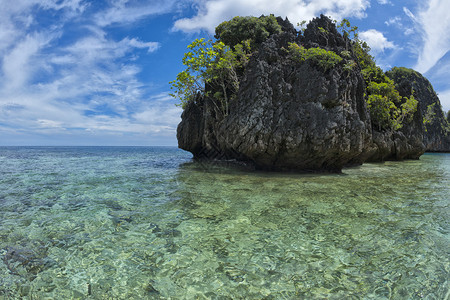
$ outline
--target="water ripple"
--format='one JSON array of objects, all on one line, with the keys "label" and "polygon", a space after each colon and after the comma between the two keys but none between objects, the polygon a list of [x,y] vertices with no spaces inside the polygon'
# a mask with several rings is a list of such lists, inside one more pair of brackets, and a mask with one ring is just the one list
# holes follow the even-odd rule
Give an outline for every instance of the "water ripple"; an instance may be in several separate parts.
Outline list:
[{"label": "water ripple", "polygon": [[18,299],[283,299],[445,299],[449,297],[449,236],[450,154],[426,154],[416,161],[370,164],[345,170],[341,175],[308,175],[252,172],[223,165],[190,162],[190,154],[174,148],[112,147],[2,147],[0,154],[0,298]]}]

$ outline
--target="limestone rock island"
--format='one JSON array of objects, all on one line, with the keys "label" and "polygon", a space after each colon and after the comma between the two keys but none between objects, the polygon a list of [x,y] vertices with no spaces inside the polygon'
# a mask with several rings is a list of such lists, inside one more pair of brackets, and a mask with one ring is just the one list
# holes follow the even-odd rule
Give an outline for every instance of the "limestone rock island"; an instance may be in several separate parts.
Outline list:
[{"label": "limestone rock island", "polygon": [[176,97],[184,93],[182,120],[177,129],[178,144],[180,148],[192,152],[195,159],[213,159],[242,161],[264,170],[307,170],[340,171],[343,167],[370,161],[417,159],[427,150],[438,151],[450,151],[449,127],[437,97],[428,81],[415,71],[404,68],[395,68],[385,74],[376,64],[368,52],[370,48],[355,35],[355,30],[345,20],[339,25],[322,15],[298,31],[288,20],[273,16],[249,17],[237,17],[216,27],[216,42],[209,47],[205,42],[194,45],[191,49],[207,49],[185,56],[185,64],[194,64],[196,58],[214,54],[206,69],[190,67],[190,71],[202,72],[201,88],[189,88],[182,85],[193,81],[192,73],[179,74]]}]

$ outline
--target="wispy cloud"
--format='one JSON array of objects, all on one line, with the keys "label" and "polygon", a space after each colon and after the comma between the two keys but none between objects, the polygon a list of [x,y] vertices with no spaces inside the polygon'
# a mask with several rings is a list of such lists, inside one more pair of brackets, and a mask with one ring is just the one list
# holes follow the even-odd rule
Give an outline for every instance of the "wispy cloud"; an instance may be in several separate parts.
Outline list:
[{"label": "wispy cloud", "polygon": [[[414,33],[415,31],[414,27],[412,27],[409,23],[411,22],[407,22],[407,25],[404,24],[404,19],[400,16],[394,16],[392,17],[391,17],[386,21],[383,23],[387,26],[393,26],[402,31],[403,33],[403,35],[408,36]],[[411,12],[405,8],[403,8],[404,10],[405,11]]]},{"label": "wispy cloud", "polygon": [[96,24],[102,27],[114,24],[122,24],[131,23],[148,16],[157,15],[169,12],[173,9],[176,2],[175,0],[154,0],[149,3],[149,1],[116,0],[112,2],[112,6],[107,10],[97,13],[94,17]]},{"label": "wispy cloud", "polygon": [[417,22],[418,22],[417,18],[416,17],[407,7],[403,7],[403,11],[412,21]]},{"label": "wispy cloud", "polygon": [[3,56],[2,65],[2,72],[3,86],[10,91],[21,88],[28,82],[29,78],[33,76],[33,72],[36,71],[35,68],[34,58],[38,56],[40,51],[51,39],[47,34],[31,34],[26,36],[20,41],[13,45],[8,53]]},{"label": "wispy cloud", "polygon": [[426,72],[436,64],[450,49],[450,35],[448,34],[450,31],[450,19],[447,14],[450,10],[450,2],[447,0],[428,0],[418,10],[414,15],[409,9],[405,8],[404,9],[405,14],[415,22],[416,30],[421,36],[423,44],[419,49],[418,61],[415,67],[419,72]]},{"label": "wispy cloud", "polygon": [[389,20],[384,22],[387,26],[396,25],[402,24],[399,22],[401,22],[401,18],[398,16],[396,16],[394,17],[389,18]]},{"label": "wispy cloud", "polygon": [[194,32],[202,30],[206,30],[213,33],[216,26],[223,21],[230,19],[237,15],[250,15],[259,16],[262,14],[273,14],[282,16],[286,16],[295,23],[304,20],[309,20],[321,13],[331,16],[336,19],[352,16],[359,17],[365,17],[364,11],[371,3],[366,0],[319,0],[313,1],[283,0],[279,1],[267,0],[250,0],[246,1],[236,0],[194,0],[197,8],[197,14],[191,18],[185,18],[177,20],[174,26],[174,30],[179,30],[187,32]]},{"label": "wispy cloud", "polygon": [[[152,96],[148,86],[139,80],[139,75],[142,70],[137,62],[140,57],[151,55],[161,47],[160,43],[153,41],[146,41],[134,36],[127,36],[118,39],[107,33],[106,27],[114,23],[115,27],[129,24],[149,16],[166,12],[174,2],[167,1],[157,1],[151,5],[146,1],[114,1],[111,6],[103,7],[92,14],[86,1],[78,0],[44,0],[34,1],[16,0],[16,4],[0,9],[0,132],[9,136],[41,134],[45,135],[70,134],[93,136],[101,134],[118,134],[129,133],[136,135],[174,136],[181,110],[173,105],[173,101],[161,101],[161,95]],[[56,11],[59,17],[52,23],[41,24],[38,16],[54,16]],[[69,40],[65,36],[68,26],[72,32]]]}]

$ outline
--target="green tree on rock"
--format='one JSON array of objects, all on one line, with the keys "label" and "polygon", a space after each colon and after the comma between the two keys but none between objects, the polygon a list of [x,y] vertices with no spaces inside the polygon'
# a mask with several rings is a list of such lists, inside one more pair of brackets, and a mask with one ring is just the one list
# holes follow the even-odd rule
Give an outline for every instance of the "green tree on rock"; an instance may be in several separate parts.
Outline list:
[{"label": "green tree on rock", "polygon": [[[223,115],[227,115],[229,102],[239,90],[239,79],[238,75],[239,69],[243,68],[248,60],[250,49],[248,43],[240,44],[235,45],[233,49],[221,42],[214,43],[210,40],[201,39],[197,39],[188,46],[189,51],[184,54],[183,61],[186,69],[178,74],[176,80],[170,82],[172,91],[171,96],[180,99],[180,104],[184,109],[190,100],[191,102],[197,93],[213,97],[212,98],[217,111]],[[211,88],[206,92],[206,86]]]},{"label": "green tree on rock", "polygon": [[216,27],[216,41],[201,39],[197,39],[188,46],[188,51],[183,58],[183,63],[187,68],[178,74],[176,80],[170,82],[172,91],[170,95],[180,100],[180,104],[184,109],[189,102],[194,100],[197,93],[210,97],[213,101],[217,111],[225,117],[228,113],[229,104],[239,90],[239,82],[253,49],[257,49],[271,34],[283,32],[274,15],[269,16],[253,17],[236,17],[229,21],[225,21]]},{"label": "green tree on rock", "polygon": [[417,102],[411,94],[411,98],[402,98],[399,93],[395,88],[393,81],[387,78],[386,82],[378,83],[374,82],[370,82],[367,88],[368,97],[367,102],[373,125],[378,127],[379,131],[383,129],[388,130],[397,130],[401,128],[405,121],[411,121],[413,116],[417,109]]},{"label": "green tree on rock", "polygon": [[217,40],[222,42],[226,45],[233,47],[238,44],[240,44],[244,41],[250,41],[251,49],[256,49],[261,44],[271,35],[282,32],[282,28],[278,23],[276,18],[272,15],[268,16],[254,17],[251,16],[243,17],[238,16],[228,21],[223,22],[215,28],[215,37]]},{"label": "green tree on rock", "polygon": [[324,71],[326,71],[334,67],[342,61],[342,58],[334,52],[323,49],[318,47],[314,47],[306,49],[302,46],[300,46],[296,43],[289,43],[289,52],[293,60],[299,62],[307,61],[308,60],[319,67]]},{"label": "green tree on rock", "polygon": [[366,98],[373,126],[379,130],[396,130],[401,129],[405,121],[411,121],[414,114],[417,110],[417,101],[412,94],[409,98],[400,96],[396,88],[394,83],[376,63],[374,58],[370,53],[371,49],[367,43],[359,39],[358,30],[357,26],[351,26],[349,20],[345,19],[338,26],[341,30],[344,37],[347,41],[347,45],[350,45],[350,50],[356,59],[356,63],[360,68],[366,84]]}]

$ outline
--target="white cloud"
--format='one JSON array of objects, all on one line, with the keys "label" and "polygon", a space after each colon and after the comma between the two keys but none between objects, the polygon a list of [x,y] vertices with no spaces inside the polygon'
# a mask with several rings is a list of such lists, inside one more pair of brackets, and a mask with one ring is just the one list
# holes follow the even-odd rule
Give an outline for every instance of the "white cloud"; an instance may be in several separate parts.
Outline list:
[{"label": "white cloud", "polygon": [[450,88],[449,90],[439,91],[437,93],[444,111],[446,111],[444,112],[450,111]]},{"label": "white cloud", "polygon": [[384,23],[388,26],[392,25],[396,25],[401,26],[401,22],[400,24],[401,18],[398,16],[394,16],[396,17],[389,18],[389,20]]},{"label": "white cloud", "polygon": [[169,12],[173,7],[176,1],[172,0],[154,0],[150,2],[145,1],[115,0],[108,10],[100,12],[94,17],[96,24],[102,27],[108,26],[108,25],[120,23],[120,24],[131,23],[148,16],[161,14]]},{"label": "white cloud", "polygon": [[65,0],[61,1],[49,0],[42,0],[38,1],[34,1],[41,6],[46,9],[55,9],[53,10],[69,9],[73,11],[83,12],[88,5],[88,3],[86,3],[82,0]]},{"label": "white cloud", "polygon": [[418,61],[415,67],[418,71],[423,73],[427,71],[437,63],[450,49],[450,20],[448,13],[450,10],[450,1],[446,0],[430,0],[414,14],[405,7],[404,11],[415,23],[417,31],[421,33],[423,44],[419,49]]},{"label": "white cloud", "polygon": [[258,16],[271,13],[277,16],[287,17],[294,23],[304,20],[309,20],[321,13],[331,16],[338,20],[344,17],[364,17],[364,10],[370,5],[370,1],[366,0],[318,0],[312,1],[300,0],[281,0],[277,1],[269,0],[249,0],[245,1],[237,0],[195,0],[197,7],[197,15],[191,18],[180,19],[175,22],[174,29],[189,32],[194,32],[202,30],[206,30],[213,33],[216,26],[222,22],[238,15],[245,16],[249,15]]},{"label": "white cloud", "polygon": [[133,116],[134,120],[138,123],[145,124],[150,122],[159,125],[168,126],[176,124],[180,121],[181,109],[173,104],[172,101],[167,102],[163,101],[153,101],[151,105],[144,107],[142,111],[136,112]]},{"label": "white cloud", "polygon": [[[148,88],[149,83],[144,84],[137,78],[142,69],[135,63],[139,56],[149,55],[160,47],[159,42],[145,41],[137,37],[129,36],[119,39],[113,39],[103,26],[128,24],[144,17],[166,11],[170,3],[162,1],[154,6],[145,1],[115,1],[113,6],[93,15],[86,15],[86,1],[78,0],[35,0],[17,0],[17,6],[10,5],[0,11],[0,135],[12,138],[16,136],[31,137],[35,134],[69,136],[74,132],[92,137],[99,136],[129,134],[139,137],[138,141],[153,136],[174,136],[181,112],[173,103],[160,95],[152,97]],[[42,26],[34,15],[37,11],[41,14],[53,15],[57,10],[58,16],[53,24]],[[81,32],[71,36],[72,43],[61,42],[65,27],[71,27]],[[123,11],[117,10],[123,6]]]},{"label": "white cloud", "polygon": [[367,42],[374,54],[378,54],[383,52],[387,49],[393,49],[396,47],[394,43],[390,41],[388,41],[386,37],[382,34],[384,33],[378,31],[374,29],[371,29],[360,33],[359,35],[361,39]]},{"label": "white cloud", "polygon": [[62,22],[66,21],[72,17],[84,11],[88,5],[82,0],[66,0],[62,1],[54,0],[15,0],[8,3],[2,3],[0,10],[0,55],[3,55],[2,51],[14,44],[18,40],[23,39],[27,29],[35,22],[35,17],[32,12],[32,9],[57,10]]},{"label": "white cloud", "polygon": [[[388,26],[394,26],[401,31],[402,31],[405,36],[408,36],[414,33],[415,31],[416,30],[412,27],[408,27],[403,24],[403,21],[401,17],[400,16],[397,16],[389,18],[389,20],[385,21],[384,24]],[[405,8],[404,7],[404,11],[411,15],[413,14],[408,10]]]},{"label": "white cloud", "polygon": [[[103,32],[100,34],[92,35],[81,38],[74,44],[60,50],[78,59],[74,63],[79,64],[80,60],[86,62],[94,63],[103,61],[107,62],[112,59],[120,58],[137,48],[140,49],[147,49],[148,54],[155,51],[159,48],[159,42],[143,42],[135,38],[131,38],[127,37],[118,42],[105,38],[106,34]],[[68,58],[63,56],[63,60]],[[52,58],[57,60],[57,57]]]},{"label": "white cloud", "polygon": [[127,38],[127,39],[122,40],[127,42],[129,46],[136,48],[145,49],[145,48],[149,49],[146,51],[149,53],[156,51],[159,47],[161,45],[157,42],[143,42],[135,38],[130,38],[132,39]]},{"label": "white cloud", "polygon": [[52,120],[38,119],[37,122],[41,128],[59,128],[64,130],[63,126],[62,128],[62,123],[57,121]]}]

